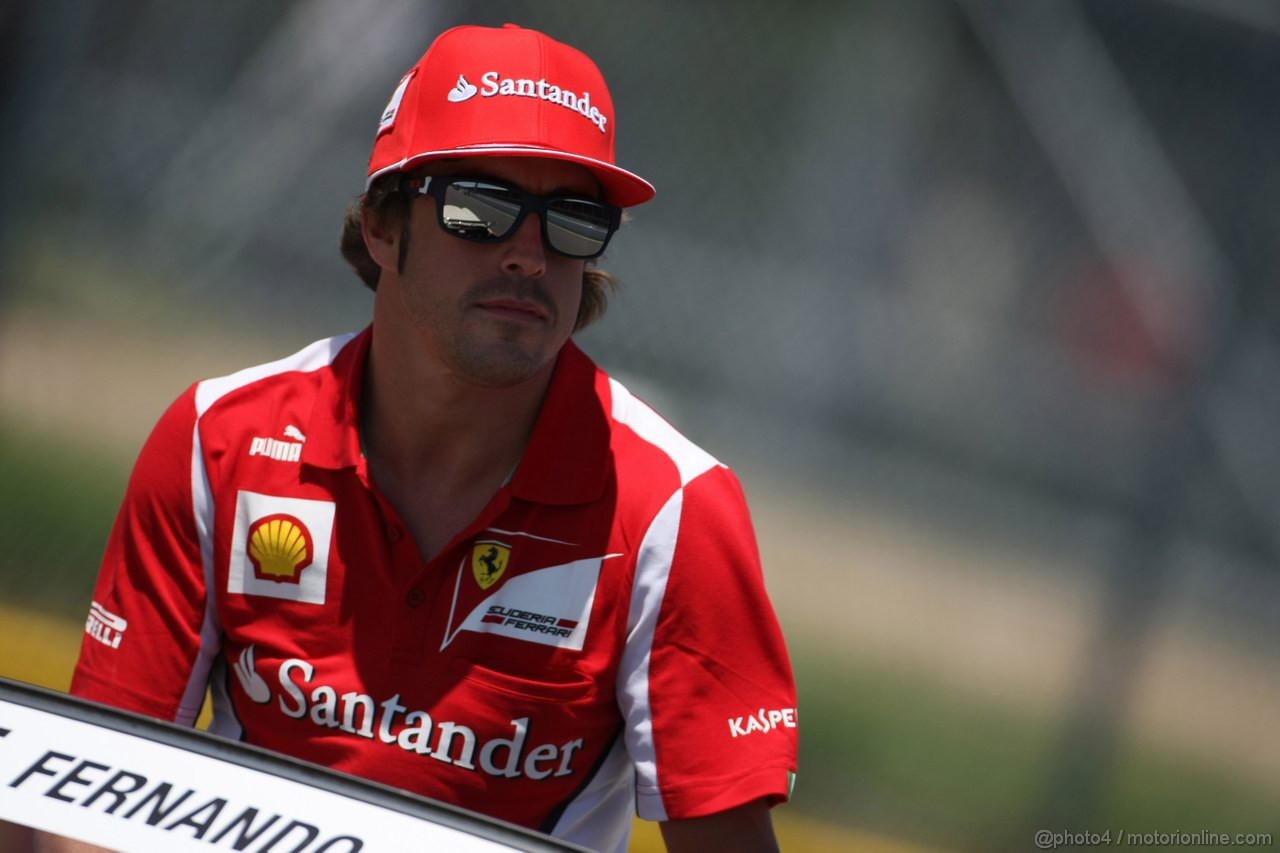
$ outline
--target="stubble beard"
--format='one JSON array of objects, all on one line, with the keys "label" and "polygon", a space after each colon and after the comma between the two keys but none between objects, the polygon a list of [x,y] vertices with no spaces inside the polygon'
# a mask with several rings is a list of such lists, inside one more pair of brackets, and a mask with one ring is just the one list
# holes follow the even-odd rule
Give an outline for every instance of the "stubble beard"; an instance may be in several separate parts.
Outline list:
[{"label": "stubble beard", "polygon": [[[559,327],[559,310],[540,282],[531,279],[496,277],[476,284],[453,307],[457,319],[440,339],[446,361],[454,373],[472,384],[493,388],[510,387],[530,380],[552,360],[564,342],[552,332]],[[532,301],[546,314],[547,319],[532,327],[516,320],[507,322],[495,317],[485,316],[483,310],[475,307],[477,302],[502,298],[509,298]]]}]

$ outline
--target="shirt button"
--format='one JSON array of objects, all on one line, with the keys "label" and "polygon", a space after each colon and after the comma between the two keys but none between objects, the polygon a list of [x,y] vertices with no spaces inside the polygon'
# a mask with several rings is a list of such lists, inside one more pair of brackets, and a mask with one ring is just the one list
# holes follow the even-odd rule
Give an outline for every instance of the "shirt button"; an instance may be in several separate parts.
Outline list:
[{"label": "shirt button", "polygon": [[407,594],[406,599],[409,606],[414,607],[418,607],[423,603],[425,596],[422,590],[418,588],[414,588]]},{"label": "shirt button", "polygon": [[402,534],[401,529],[397,526],[393,525],[388,527],[388,536],[393,543],[396,543],[400,541]]}]

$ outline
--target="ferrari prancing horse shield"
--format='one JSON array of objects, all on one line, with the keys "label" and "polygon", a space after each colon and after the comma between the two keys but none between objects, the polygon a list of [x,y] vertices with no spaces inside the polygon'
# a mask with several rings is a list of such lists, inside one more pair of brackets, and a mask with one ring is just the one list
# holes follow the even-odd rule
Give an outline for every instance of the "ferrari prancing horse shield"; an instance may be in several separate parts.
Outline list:
[{"label": "ferrari prancing horse shield", "polygon": [[477,541],[473,549],[471,563],[472,571],[477,583],[482,590],[487,590],[499,580],[507,567],[510,555],[510,546],[492,539]]}]

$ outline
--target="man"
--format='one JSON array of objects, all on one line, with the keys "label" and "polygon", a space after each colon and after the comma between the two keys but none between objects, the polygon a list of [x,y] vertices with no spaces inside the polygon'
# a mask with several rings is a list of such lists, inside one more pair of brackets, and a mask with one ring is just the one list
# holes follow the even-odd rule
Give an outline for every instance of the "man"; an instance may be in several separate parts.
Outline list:
[{"label": "man", "polygon": [[660,821],[670,850],[775,849],[768,808],[788,797],[797,754],[794,687],[781,636],[765,594],[754,538],[740,487],[731,473],[597,368],[572,342],[571,334],[603,311],[607,276],[593,267],[628,207],[651,199],[652,186],[614,164],[614,111],[605,83],[590,58],[539,33],[509,25],[499,29],[460,27],[442,34],[395,90],[378,127],[365,194],[348,213],[343,252],[375,294],[372,325],[361,333],[318,342],[289,358],[195,385],[166,412],[141,453],[106,553],[72,690],[78,695],[180,722],[194,721],[208,685],[214,698],[212,731],[489,814],[597,849],[625,850],[631,814]]}]

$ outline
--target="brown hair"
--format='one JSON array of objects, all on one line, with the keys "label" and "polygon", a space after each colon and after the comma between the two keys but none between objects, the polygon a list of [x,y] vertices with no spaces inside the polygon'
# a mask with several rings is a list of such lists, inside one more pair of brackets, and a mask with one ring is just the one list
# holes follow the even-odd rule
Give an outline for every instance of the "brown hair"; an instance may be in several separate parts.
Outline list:
[{"label": "brown hair", "polygon": [[[398,190],[401,173],[392,173],[376,178],[366,193],[354,199],[345,210],[339,246],[342,255],[369,290],[376,291],[381,269],[372,258],[364,241],[361,220],[363,211],[369,210],[376,219],[389,225],[400,224],[401,234],[398,269],[403,272],[409,241],[409,198]],[[595,260],[586,262],[583,275],[583,291],[574,331],[579,331],[604,315],[610,292],[616,292],[620,286],[616,278],[607,271],[597,268]]]}]

